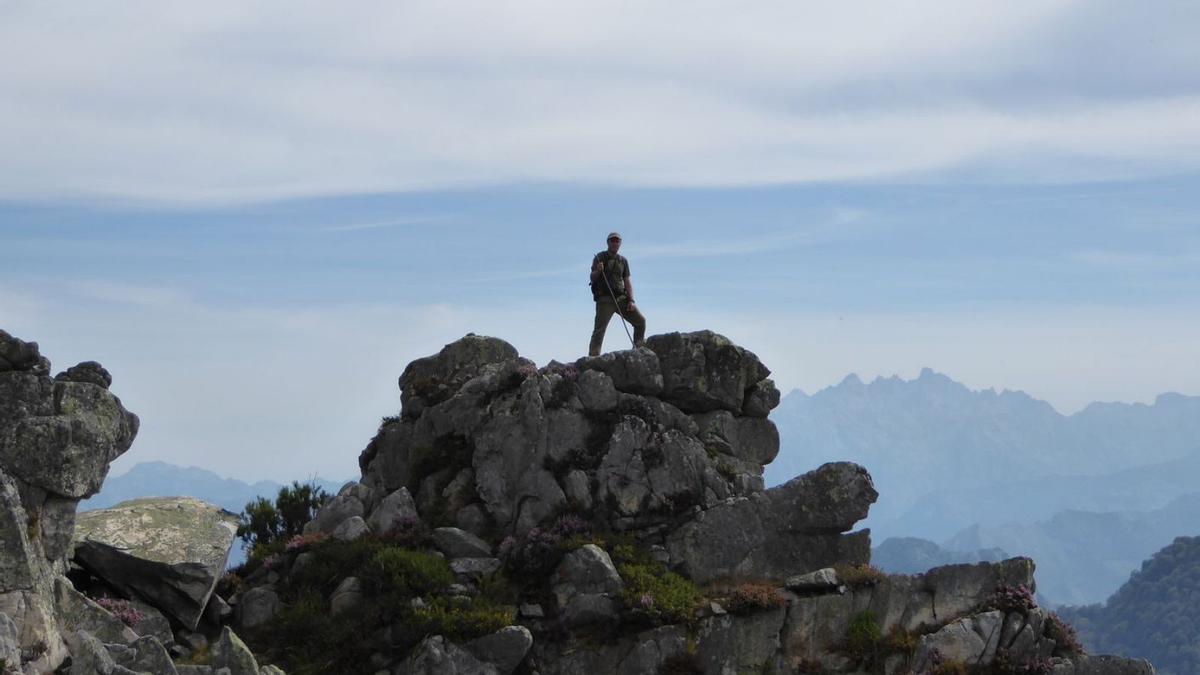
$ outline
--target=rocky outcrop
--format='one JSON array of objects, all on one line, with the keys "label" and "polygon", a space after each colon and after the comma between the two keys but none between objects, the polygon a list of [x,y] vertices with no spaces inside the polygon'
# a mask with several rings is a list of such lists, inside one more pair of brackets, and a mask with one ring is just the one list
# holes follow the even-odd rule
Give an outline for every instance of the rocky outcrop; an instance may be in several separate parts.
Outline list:
[{"label": "rocky outcrop", "polygon": [[552,364],[540,370],[500,339],[470,335],[407,367],[401,378],[402,414],[387,421],[360,457],[364,499],[339,497],[317,516],[322,530],[362,509],[376,534],[394,523],[393,511],[448,527],[522,535],[564,512],[576,511],[598,524],[668,547],[673,565],[701,580],[738,573],[777,579],[837,562],[865,562],[870,552],[867,533],[846,535],[876,498],[868,473],[852,465],[832,465],[775,490],[763,491],[762,468],[779,453],[778,432],[766,415],[780,399],[767,369],[753,353],[710,331],[693,333],[653,336],[643,348],[584,358],[571,365]]},{"label": "rocky outcrop", "polygon": [[25,342],[0,329],[0,614],[6,618],[0,624],[16,636],[18,659],[8,665],[29,672],[52,671],[68,657],[64,617],[60,616],[56,585],[65,581],[75,524],[76,503],[98,492],[111,462],[129,448],[138,429],[138,421],[108,389],[112,377],[98,364],[89,361],[50,378],[51,364],[34,342]]},{"label": "rocky outcrop", "polygon": [[127,501],[107,509],[86,512],[77,518],[75,558],[87,570],[126,596],[144,599],[187,628],[194,630],[199,622],[218,579],[224,570],[237,530],[238,516],[195,499],[194,498],[150,498]]}]

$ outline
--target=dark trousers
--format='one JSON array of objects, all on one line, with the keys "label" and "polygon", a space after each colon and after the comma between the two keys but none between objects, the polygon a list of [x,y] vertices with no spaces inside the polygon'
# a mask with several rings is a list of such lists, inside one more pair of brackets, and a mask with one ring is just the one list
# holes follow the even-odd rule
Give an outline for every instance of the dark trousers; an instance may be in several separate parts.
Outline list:
[{"label": "dark trousers", "polygon": [[[599,356],[607,327],[612,317],[618,311],[618,305],[610,298],[603,298],[596,301],[596,309],[594,327],[589,347],[589,356]],[[626,301],[622,300],[620,304],[620,312],[624,317],[634,328],[634,341],[637,346],[644,346],[646,319],[636,307],[630,310]]]}]

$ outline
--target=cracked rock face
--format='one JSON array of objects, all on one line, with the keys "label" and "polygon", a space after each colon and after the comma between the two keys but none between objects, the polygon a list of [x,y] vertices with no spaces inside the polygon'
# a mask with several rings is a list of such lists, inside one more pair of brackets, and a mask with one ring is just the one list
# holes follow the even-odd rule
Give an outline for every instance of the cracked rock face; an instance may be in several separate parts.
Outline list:
[{"label": "cracked rock face", "polygon": [[139,422],[108,389],[113,379],[99,363],[85,361],[51,379],[51,362],[41,354],[36,343],[24,341],[0,329],[0,615],[5,634],[14,639],[18,660],[6,660],[31,672],[52,672],[68,655],[64,632],[73,632],[75,624],[86,624],[98,632],[112,626],[111,638],[126,634],[107,621],[113,617],[62,586],[71,550],[78,501],[98,492],[112,461],[131,447]]},{"label": "cracked rock face", "polygon": [[143,598],[192,630],[198,624],[213,589],[224,570],[237,530],[238,516],[196,499],[180,497],[139,499],[123,502],[110,508],[80,514],[77,521],[75,555],[77,561],[92,573],[129,596]]},{"label": "cracked rock face", "polygon": [[[877,496],[864,469],[848,464],[831,465],[780,488],[763,492],[762,468],[779,453],[779,432],[766,416],[780,399],[768,371],[753,353],[710,331],[650,337],[647,347],[583,358],[572,365],[554,363],[539,370],[505,341],[471,334],[408,366],[401,377],[402,414],[387,420],[360,457],[364,488],[374,495],[415,494],[418,514],[431,525],[517,534],[545,525],[568,509],[604,527],[671,541],[672,564],[704,580],[735,572],[782,578],[837,562],[867,560],[869,534],[844,535],[865,513]],[[368,504],[363,518],[379,531],[381,504]],[[325,507],[317,520],[337,520],[338,503]],[[769,545],[782,536],[790,546]]]}]

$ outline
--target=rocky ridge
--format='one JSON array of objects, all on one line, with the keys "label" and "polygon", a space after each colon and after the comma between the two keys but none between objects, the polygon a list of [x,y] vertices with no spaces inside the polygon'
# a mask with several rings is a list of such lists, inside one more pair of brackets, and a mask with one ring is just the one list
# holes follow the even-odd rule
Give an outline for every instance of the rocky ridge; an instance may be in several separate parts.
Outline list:
[{"label": "rocky ridge", "polygon": [[[780,395],[756,355],[711,332],[652,336],[646,348],[538,367],[500,339],[469,335],[408,366],[400,378],[401,413],[385,420],[360,457],[362,478],[341,488],[299,535],[217,583],[213,580],[228,551],[227,516],[181,500],[121,506],[139,522],[159,523],[125,540],[118,524],[76,525],[75,504],[98,489],[111,461],[130,447],[138,422],[107,389],[113,379],[99,364],[85,362],[54,377],[36,345],[0,333],[0,668],[26,673],[281,673],[258,659],[281,658],[295,672],[436,673],[957,673],[1055,673],[1083,675],[1154,673],[1148,663],[1076,654],[1067,628],[1032,602],[1034,563],[1026,559],[938,568],[917,576],[883,575],[869,567],[870,533],[852,531],[878,496],[863,466],[829,463],[771,490],[763,489],[763,467],[778,454],[779,436],[768,416]],[[171,528],[208,533],[207,544],[177,558],[154,548]],[[124,600],[98,605],[94,585]],[[203,655],[206,665],[186,665],[177,657]]]},{"label": "rocky ridge", "polygon": [[[395,639],[418,610],[363,636],[369,655],[363,673],[534,673],[779,672],[876,673],[1008,672],[1092,674],[1153,673],[1148,663],[1075,654],[1066,627],[1033,603],[1034,565],[1029,559],[942,567],[917,576],[880,574],[869,567],[869,531],[850,532],[878,496],[865,468],[849,463],[829,463],[771,490],[763,489],[763,467],[778,454],[779,436],[768,415],[780,398],[767,369],[754,354],[711,332],[651,336],[644,348],[538,367],[501,339],[469,335],[408,366],[400,378],[401,412],[385,421],[360,456],[361,480],[346,485],[305,529],[311,541],[251,574],[242,597],[231,600],[265,625],[287,614],[289,579],[305,574],[329,542],[402,541],[445,560],[455,579],[444,587],[405,601],[421,609],[445,596],[461,607],[490,602],[496,585],[507,585],[513,625],[486,636],[429,634],[416,643]],[[345,617],[368,612],[360,578],[348,577],[325,600]],[[503,658],[479,645],[481,639],[506,644]]]}]

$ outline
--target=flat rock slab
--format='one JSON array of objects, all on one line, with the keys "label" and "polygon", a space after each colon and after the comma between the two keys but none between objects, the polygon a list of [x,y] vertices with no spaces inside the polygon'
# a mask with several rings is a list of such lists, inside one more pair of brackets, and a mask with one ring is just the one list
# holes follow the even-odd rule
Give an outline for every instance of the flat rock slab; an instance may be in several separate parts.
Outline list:
[{"label": "flat rock slab", "polygon": [[236,534],[238,517],[227,511],[193,498],[166,497],[131,500],[110,508],[80,514],[76,523],[75,559],[85,568],[125,594],[144,600],[191,629],[195,629],[218,579],[223,572]]}]

